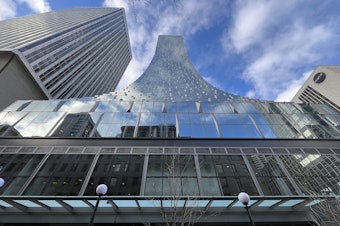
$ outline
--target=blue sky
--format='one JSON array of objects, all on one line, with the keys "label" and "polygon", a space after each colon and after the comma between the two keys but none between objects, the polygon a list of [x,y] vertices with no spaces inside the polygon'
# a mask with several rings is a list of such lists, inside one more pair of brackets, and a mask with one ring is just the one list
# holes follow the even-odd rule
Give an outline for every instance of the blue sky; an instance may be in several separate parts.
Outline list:
[{"label": "blue sky", "polygon": [[237,1],[227,0],[0,0],[0,19],[5,19],[37,13],[66,8],[83,6],[88,7],[124,7],[126,11],[133,57],[118,88],[122,88],[134,81],[142,74],[150,62],[155,50],[158,35],[180,35],[184,37],[188,52],[193,64],[201,75],[213,85],[225,91],[238,95],[261,99],[284,101],[289,101],[298,89],[316,67],[320,65],[340,65],[340,1],[336,0],[321,1],[317,0],[241,0]]}]

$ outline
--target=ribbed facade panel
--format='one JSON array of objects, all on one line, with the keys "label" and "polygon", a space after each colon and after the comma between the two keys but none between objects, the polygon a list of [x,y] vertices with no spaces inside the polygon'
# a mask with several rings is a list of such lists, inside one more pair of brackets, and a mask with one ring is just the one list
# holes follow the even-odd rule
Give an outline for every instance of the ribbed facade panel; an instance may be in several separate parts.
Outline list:
[{"label": "ribbed facade panel", "polygon": [[4,31],[0,37],[0,49],[4,49],[15,51],[21,58],[34,78],[46,94],[55,99],[82,97],[89,96],[93,96],[113,91],[117,85],[131,59],[131,51],[124,11],[123,9],[109,8],[77,8],[34,15],[0,22],[0,30]]}]

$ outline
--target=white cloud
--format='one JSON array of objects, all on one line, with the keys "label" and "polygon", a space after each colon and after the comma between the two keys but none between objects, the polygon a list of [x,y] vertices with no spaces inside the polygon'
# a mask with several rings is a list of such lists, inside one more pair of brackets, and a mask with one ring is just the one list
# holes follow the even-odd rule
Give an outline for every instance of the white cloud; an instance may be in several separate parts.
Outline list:
[{"label": "white cloud", "polygon": [[[270,15],[271,10],[270,9],[272,6],[269,1],[268,4],[264,4],[264,2],[258,1],[248,1],[246,2],[242,1],[242,5],[237,6],[239,9],[236,14],[234,18],[234,25],[226,35],[230,36],[230,40],[233,46],[237,52],[241,52],[247,47],[257,41],[263,36],[263,32],[268,23]],[[237,3],[241,5],[241,2]]]},{"label": "white cloud", "polygon": [[129,6],[128,1],[124,0],[105,0],[102,5],[105,7],[115,7],[124,8],[126,12],[129,10]]},{"label": "white cloud", "polygon": [[31,10],[36,13],[42,13],[51,11],[51,8],[48,1],[46,0],[19,0],[19,3],[26,3]]},{"label": "white cloud", "polygon": [[243,79],[252,83],[256,92],[257,96],[267,99],[271,99],[290,85],[292,80],[297,80],[300,75],[295,72],[298,69],[303,66],[302,63],[306,65],[307,64],[314,62],[320,58],[319,52],[320,46],[333,38],[332,32],[326,27],[322,25],[310,28],[305,27],[298,24],[291,27],[290,31],[278,38],[267,42],[268,46],[261,49],[261,54],[256,58],[252,60],[243,73]]},{"label": "white cloud", "polygon": [[51,8],[48,1],[46,0],[0,0],[0,20],[2,20],[12,18],[17,16],[17,12],[19,4],[27,4],[28,7],[35,13],[42,13],[46,12],[51,11]]},{"label": "white cloud", "polygon": [[256,1],[251,0],[239,2],[235,5],[233,19],[231,27],[225,30],[222,40],[222,44],[228,56],[236,53],[244,58],[246,65],[241,78],[250,84],[253,88],[247,91],[247,96],[264,99],[278,99],[283,100],[288,86],[290,90],[302,83],[300,71],[307,67],[315,66],[316,62],[326,55],[332,43],[337,43],[336,31],[327,24],[331,23],[325,19],[321,21],[316,19],[318,12],[314,11],[304,11],[303,2],[286,0],[285,3],[273,0],[266,1],[262,0]]},{"label": "white cloud", "polygon": [[290,102],[301,87],[311,74],[312,74],[313,70],[311,70],[306,72],[300,77],[290,82],[292,83],[287,87],[287,88],[277,95],[277,97],[275,101],[284,102]]},{"label": "white cloud", "polygon": [[0,20],[2,20],[15,17],[16,15],[16,7],[15,3],[11,0],[0,0]]}]

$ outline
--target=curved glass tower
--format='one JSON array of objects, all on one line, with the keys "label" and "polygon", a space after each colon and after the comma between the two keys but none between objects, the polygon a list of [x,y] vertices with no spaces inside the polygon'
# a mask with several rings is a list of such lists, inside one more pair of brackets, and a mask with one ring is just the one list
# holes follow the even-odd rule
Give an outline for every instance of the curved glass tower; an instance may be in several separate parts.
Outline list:
[{"label": "curved glass tower", "polygon": [[[243,190],[251,195],[250,205],[254,221],[260,225],[294,225],[305,226],[318,222],[327,223],[334,221],[319,209],[321,203],[333,205],[340,193],[340,161],[339,157],[340,113],[325,104],[298,103],[282,103],[249,99],[224,92],[212,86],[201,77],[190,62],[182,38],[177,36],[160,36],[154,58],[147,69],[139,79],[124,89],[89,99],[53,100],[47,101],[17,101],[0,113],[0,177],[5,178],[6,184],[0,190],[0,211],[7,212],[6,216],[0,218],[0,222],[22,222],[13,216],[18,215],[33,222],[37,213],[47,218],[46,223],[87,223],[95,201],[95,187],[103,182],[110,188],[95,217],[98,223],[113,223],[131,225],[145,224],[158,225],[194,222],[198,225],[248,225],[248,219],[242,204],[237,201],[237,194]],[[310,208],[319,213],[322,218],[316,220]]]}]

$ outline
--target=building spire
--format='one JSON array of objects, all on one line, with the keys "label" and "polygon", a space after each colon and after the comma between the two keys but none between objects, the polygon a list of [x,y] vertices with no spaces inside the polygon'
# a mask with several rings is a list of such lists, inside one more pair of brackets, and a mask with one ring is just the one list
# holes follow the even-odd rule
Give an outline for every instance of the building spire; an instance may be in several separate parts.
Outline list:
[{"label": "building spire", "polygon": [[105,99],[110,96],[123,100],[140,100],[167,101],[199,101],[204,102],[209,101],[228,101],[246,99],[248,99],[221,91],[204,80],[195,69],[190,60],[186,50],[183,38],[180,36],[161,35],[158,39],[157,47],[153,58],[150,64],[143,74],[133,83],[124,89],[102,97]]}]

